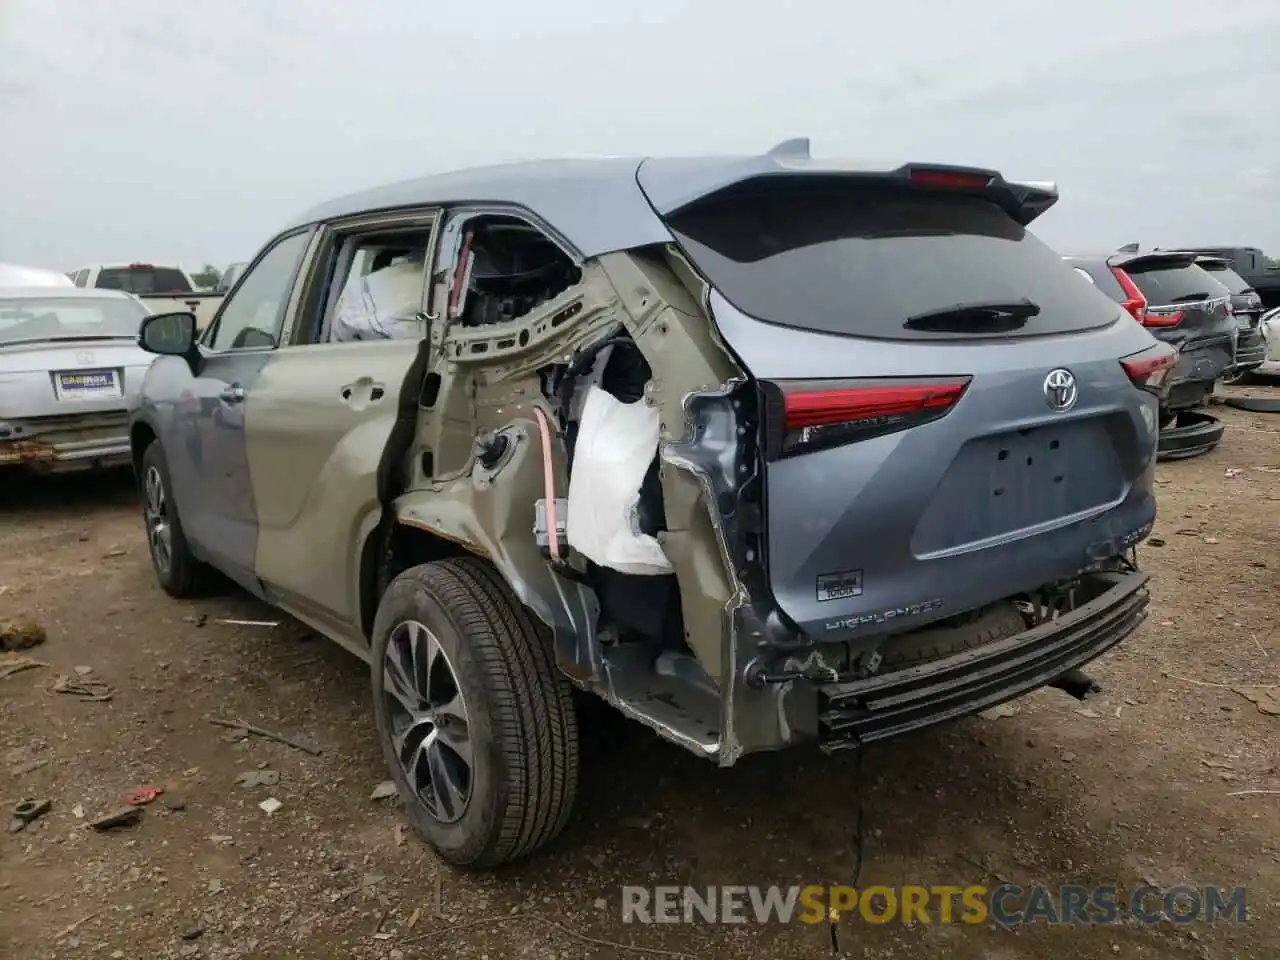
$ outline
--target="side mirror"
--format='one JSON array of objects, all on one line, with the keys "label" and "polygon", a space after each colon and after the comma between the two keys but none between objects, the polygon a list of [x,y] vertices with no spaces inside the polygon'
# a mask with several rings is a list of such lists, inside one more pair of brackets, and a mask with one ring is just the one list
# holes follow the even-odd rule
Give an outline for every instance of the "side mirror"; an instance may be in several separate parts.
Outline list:
[{"label": "side mirror", "polygon": [[145,318],[141,324],[138,341],[139,345],[143,350],[160,355],[191,357],[195,350],[197,327],[196,315],[189,312],[182,311],[151,315]]}]

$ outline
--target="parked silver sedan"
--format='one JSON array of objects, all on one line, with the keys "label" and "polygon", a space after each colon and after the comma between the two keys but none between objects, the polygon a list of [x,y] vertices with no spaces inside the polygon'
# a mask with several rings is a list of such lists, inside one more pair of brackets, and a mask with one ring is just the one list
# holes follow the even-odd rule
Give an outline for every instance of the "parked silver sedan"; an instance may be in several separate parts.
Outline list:
[{"label": "parked silver sedan", "polygon": [[117,291],[46,287],[0,288],[0,468],[16,466],[48,472],[129,464],[128,408],[153,357],[137,347],[138,328],[150,311],[135,296]]}]

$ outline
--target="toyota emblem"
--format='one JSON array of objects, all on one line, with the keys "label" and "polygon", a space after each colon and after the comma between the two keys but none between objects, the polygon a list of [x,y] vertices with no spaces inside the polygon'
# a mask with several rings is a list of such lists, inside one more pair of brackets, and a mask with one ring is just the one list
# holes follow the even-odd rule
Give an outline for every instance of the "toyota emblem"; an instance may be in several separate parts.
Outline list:
[{"label": "toyota emblem", "polygon": [[1049,372],[1044,381],[1043,392],[1049,406],[1056,411],[1065,411],[1070,409],[1075,403],[1078,397],[1078,387],[1074,376],[1069,370],[1058,368]]},{"label": "toyota emblem", "polygon": [[76,362],[83,365],[91,364],[94,360],[94,355],[90,352],[86,351],[76,352]]}]

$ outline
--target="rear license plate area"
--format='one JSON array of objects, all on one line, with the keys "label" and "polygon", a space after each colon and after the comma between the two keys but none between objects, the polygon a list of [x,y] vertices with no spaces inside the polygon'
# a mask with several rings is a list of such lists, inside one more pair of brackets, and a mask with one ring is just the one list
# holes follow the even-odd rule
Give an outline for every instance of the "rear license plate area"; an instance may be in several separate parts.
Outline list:
[{"label": "rear license plate area", "polygon": [[1123,472],[1106,418],[1092,418],[1065,423],[1042,426],[971,440],[958,452],[912,542],[917,554],[951,549],[1009,534],[1114,501],[1123,490]]},{"label": "rear license plate area", "polygon": [[116,399],[122,396],[120,373],[114,369],[88,370],[62,371],[54,373],[54,384],[55,394],[58,400],[73,401],[111,399]]}]

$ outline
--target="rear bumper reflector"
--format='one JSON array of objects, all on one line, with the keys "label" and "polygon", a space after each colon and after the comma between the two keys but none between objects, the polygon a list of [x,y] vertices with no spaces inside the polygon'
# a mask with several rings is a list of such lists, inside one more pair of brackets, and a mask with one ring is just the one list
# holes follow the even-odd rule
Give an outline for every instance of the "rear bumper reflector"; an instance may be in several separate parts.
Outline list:
[{"label": "rear bumper reflector", "polygon": [[831,752],[907,733],[973,713],[1040,688],[1067,671],[1092,661],[1128,636],[1147,616],[1149,575],[1141,572],[1128,574],[1098,574],[1112,584],[1103,594],[1057,619],[1001,641],[912,668],[856,681],[819,685],[819,727],[822,750]]}]

